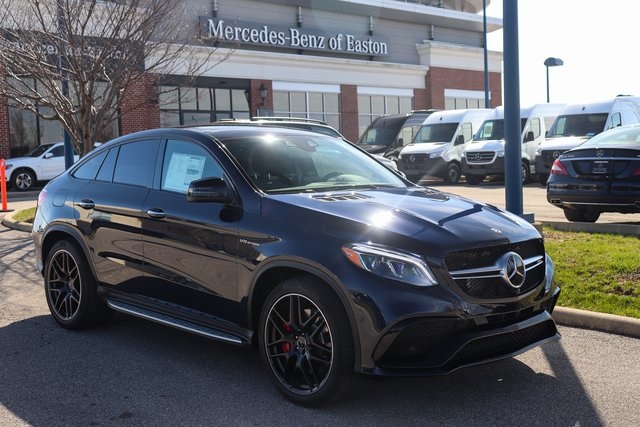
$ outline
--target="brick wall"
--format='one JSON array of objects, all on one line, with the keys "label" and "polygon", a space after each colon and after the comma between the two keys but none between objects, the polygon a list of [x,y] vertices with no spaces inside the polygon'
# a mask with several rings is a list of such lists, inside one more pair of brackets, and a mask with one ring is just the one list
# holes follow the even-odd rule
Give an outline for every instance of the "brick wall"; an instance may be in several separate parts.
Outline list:
[{"label": "brick wall", "polygon": [[122,107],[123,113],[120,118],[120,131],[121,135],[143,130],[160,127],[160,113],[156,88],[157,78],[155,75],[148,75],[144,78],[136,82],[123,94]]},{"label": "brick wall", "polygon": [[[258,109],[269,110],[273,110],[273,92],[271,80],[251,80],[250,87],[249,97],[250,116],[253,117],[258,115]],[[262,84],[266,90],[266,97],[263,103],[260,93],[260,88]]]},{"label": "brick wall", "polygon": [[[484,91],[484,73],[480,71],[475,71],[443,68],[431,67],[426,75],[427,99],[428,108],[433,108],[444,109],[445,103],[444,89],[477,90]],[[491,93],[491,107],[496,107],[502,105],[501,73],[489,73],[489,89]]]},{"label": "brick wall", "polygon": [[341,122],[341,132],[345,138],[353,142],[357,141],[359,136],[358,117],[358,100],[357,85],[340,85],[340,100]]},{"label": "brick wall", "polygon": [[417,110],[420,109],[426,109],[430,108],[427,101],[427,97],[428,89],[413,89],[413,109]]}]

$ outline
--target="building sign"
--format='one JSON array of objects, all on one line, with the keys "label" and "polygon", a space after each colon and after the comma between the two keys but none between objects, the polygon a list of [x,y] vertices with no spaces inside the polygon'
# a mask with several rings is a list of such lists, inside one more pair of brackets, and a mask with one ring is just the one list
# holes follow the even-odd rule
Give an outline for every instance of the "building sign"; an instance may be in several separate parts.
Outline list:
[{"label": "building sign", "polygon": [[294,27],[285,27],[251,23],[230,24],[221,19],[214,19],[207,17],[200,17],[201,33],[203,37],[214,41],[234,44],[303,50],[312,50],[353,55],[380,56],[388,55],[388,44],[380,38],[367,35],[362,36],[346,33],[325,33]]}]

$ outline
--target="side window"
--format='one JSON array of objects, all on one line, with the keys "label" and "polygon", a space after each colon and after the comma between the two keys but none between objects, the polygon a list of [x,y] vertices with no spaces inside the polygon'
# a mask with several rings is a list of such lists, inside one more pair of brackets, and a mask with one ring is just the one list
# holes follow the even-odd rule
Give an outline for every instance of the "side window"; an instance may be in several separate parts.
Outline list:
[{"label": "side window", "polygon": [[223,177],[223,171],[219,164],[205,148],[196,143],[187,141],[177,140],[168,140],[167,142],[162,169],[161,190],[177,192],[186,194],[188,186],[192,181],[209,177]]},{"label": "side window", "polygon": [[50,152],[52,155],[52,157],[59,157],[64,155],[64,145],[60,145],[52,149]]},{"label": "side window", "polygon": [[93,157],[86,161],[74,171],[72,175],[77,178],[90,180],[94,179],[107,154],[106,151]]},{"label": "side window", "polygon": [[119,149],[119,147],[115,147],[110,149],[96,177],[96,180],[99,181],[111,182],[113,178],[113,174],[116,161]]},{"label": "side window", "polygon": [[470,123],[464,123],[462,126],[462,131],[461,133],[464,137],[464,141],[465,143],[471,140],[473,136],[472,128],[472,124]]},{"label": "side window", "polygon": [[159,141],[155,140],[143,140],[121,145],[119,151],[114,171],[113,182],[118,183],[134,185],[143,187],[151,185],[154,169]]},{"label": "side window", "polygon": [[610,128],[613,128],[618,127],[622,125],[621,115],[622,114],[618,112],[613,114],[612,113]]},{"label": "side window", "polygon": [[536,139],[540,136],[541,132],[540,118],[533,118],[530,122],[530,131],[533,132],[534,139]]}]

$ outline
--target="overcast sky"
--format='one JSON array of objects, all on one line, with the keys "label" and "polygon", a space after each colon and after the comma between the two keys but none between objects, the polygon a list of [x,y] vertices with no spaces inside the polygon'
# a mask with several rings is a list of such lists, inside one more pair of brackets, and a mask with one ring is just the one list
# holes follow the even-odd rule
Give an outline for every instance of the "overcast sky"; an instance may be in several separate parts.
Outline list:
[{"label": "overcast sky", "polygon": [[[546,68],[543,64],[546,57],[556,57],[564,60],[564,66],[549,68],[550,102],[573,103],[604,100],[620,94],[640,95],[640,39],[639,35],[640,0],[508,0],[518,2],[519,38],[520,99],[522,107],[546,102]],[[503,30],[488,34],[488,46],[490,50],[503,51]],[[502,18],[503,0],[492,0],[486,12],[488,16]]]}]

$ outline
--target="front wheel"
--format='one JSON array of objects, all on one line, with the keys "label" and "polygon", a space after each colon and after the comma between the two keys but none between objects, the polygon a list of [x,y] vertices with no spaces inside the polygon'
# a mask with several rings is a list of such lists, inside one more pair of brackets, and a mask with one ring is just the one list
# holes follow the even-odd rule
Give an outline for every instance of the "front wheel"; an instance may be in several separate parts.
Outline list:
[{"label": "front wheel", "polygon": [[11,178],[11,182],[13,187],[18,191],[28,191],[34,186],[36,182],[36,178],[33,172],[29,170],[25,169],[20,169],[13,174]]},{"label": "front wheel", "polygon": [[261,358],[268,369],[272,380],[283,395],[295,403],[307,406],[315,406],[337,400],[348,395],[356,381],[353,369],[354,357],[353,343],[349,322],[342,306],[331,290],[322,281],[309,277],[297,277],[286,280],[275,288],[269,295],[261,312],[259,328],[259,343]]},{"label": "front wheel", "polygon": [[567,220],[574,222],[588,222],[592,223],[598,221],[600,214],[600,212],[586,211],[577,210],[573,209],[564,209],[564,214]]},{"label": "front wheel", "polygon": [[447,167],[446,174],[444,178],[447,183],[450,184],[456,184],[459,182],[461,174],[460,167],[455,163],[450,163]]},{"label": "front wheel", "polygon": [[69,329],[79,329],[93,326],[107,318],[110,311],[106,305],[97,294],[96,283],[86,259],[75,245],[68,241],[63,240],[56,243],[50,251],[46,259],[44,274],[44,285],[47,303],[54,319],[63,327]]},{"label": "front wheel", "polygon": [[531,178],[530,168],[529,167],[528,163],[527,163],[523,161],[521,164],[521,176],[522,184],[526,184],[530,182]]}]

